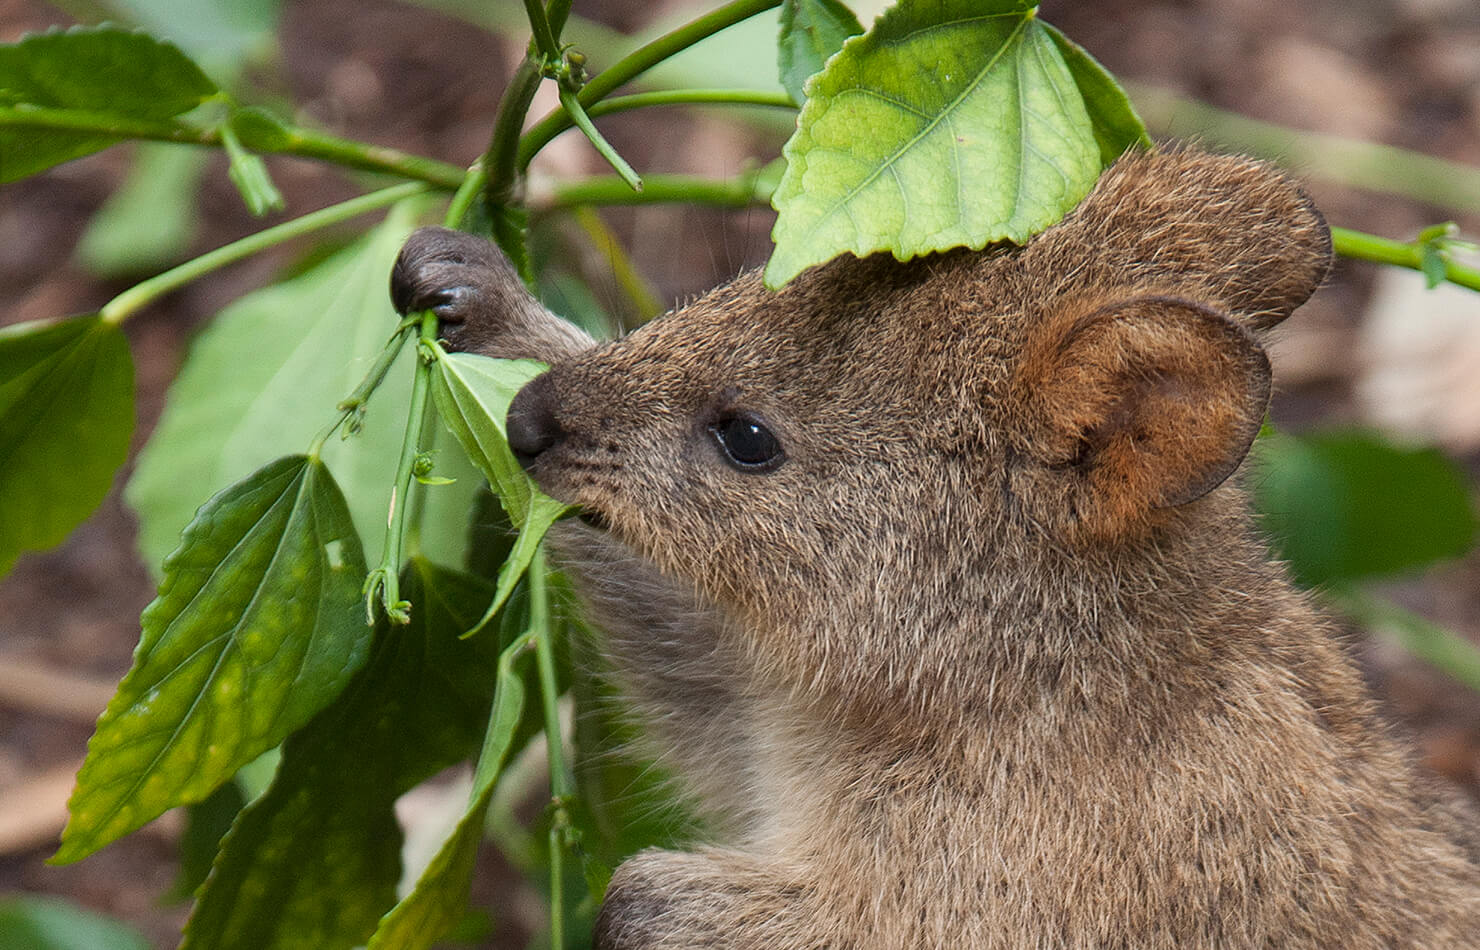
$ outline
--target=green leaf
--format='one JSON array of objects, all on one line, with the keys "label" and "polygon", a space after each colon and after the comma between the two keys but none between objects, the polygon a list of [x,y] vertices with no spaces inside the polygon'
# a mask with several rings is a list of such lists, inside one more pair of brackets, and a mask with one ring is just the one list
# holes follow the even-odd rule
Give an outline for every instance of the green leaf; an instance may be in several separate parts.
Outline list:
[{"label": "green leaf", "polygon": [[1398,449],[1370,433],[1330,433],[1302,438],[1274,431],[1255,443],[1257,477],[1251,481],[1264,524],[1303,585],[1312,585],[1400,572],[1465,553],[1474,542],[1476,521],[1464,475],[1437,451]]},{"label": "green leaf", "polygon": [[60,542],[101,503],[126,455],[134,423],[134,383],[132,363],[125,338],[117,326],[102,321],[96,314],[54,323],[13,325],[0,330],[0,512],[0,576],[8,571],[21,551],[46,549]]},{"label": "green leaf", "polygon": [[[1074,72],[1031,4],[1009,0],[902,0],[859,39],[851,40],[808,85],[810,95],[784,152],[789,164],[772,201],[779,214],[773,235],[776,247],[765,273],[767,286],[777,288],[805,269],[847,251],[859,256],[887,250],[901,260],[962,245],[977,249],[1002,239],[1020,243],[1057,221],[1088,193],[1102,168],[1102,145],[1096,129],[1119,120],[1092,118]],[[1092,106],[1104,90],[1094,85]]]},{"label": "green leaf", "polygon": [[179,867],[173,884],[164,899],[170,901],[183,901],[189,899],[206,880],[222,840],[248,801],[239,780],[232,780],[225,783],[202,802],[186,807],[187,821],[178,846]]},{"label": "green leaf", "polygon": [[[175,46],[142,34],[106,27],[79,27],[31,35],[14,44],[0,46],[0,107],[31,107],[80,110],[117,119],[168,119],[192,110],[219,92],[216,86]],[[19,127],[0,129],[0,183],[19,180],[57,164],[106,148],[123,137],[96,133]]]},{"label": "green leaf", "polygon": [[408,566],[406,590],[419,606],[405,627],[379,625],[369,661],[340,697],[285,743],[282,763],[270,789],[244,811],[227,838],[187,929],[184,946],[219,950],[331,950],[362,945],[395,902],[400,870],[400,834],[393,807],[397,798],[418,783],[476,752],[492,698],[500,643],[493,639],[459,641],[459,633],[472,623],[490,593],[487,582],[415,560]]},{"label": "green leaf", "polygon": [[223,84],[230,85],[250,61],[269,62],[275,47],[274,36],[280,14],[281,0],[111,0],[110,7],[124,12],[129,20],[154,35],[177,44],[212,74],[221,78]]},{"label": "green leaf", "polygon": [[0,950],[149,950],[149,945],[143,936],[127,926],[92,913],[58,899],[30,896],[0,897]]},{"label": "green leaf", "polygon": [[93,275],[112,278],[155,273],[184,259],[197,224],[196,194],[210,158],[208,150],[166,143],[140,142],[127,178],[113,193],[89,223],[74,253],[79,263]]},{"label": "green leaf", "polygon": [[[303,450],[337,415],[336,405],[358,385],[398,323],[386,290],[386,275],[417,217],[417,203],[398,205],[370,235],[290,280],[260,290],[225,308],[195,341],[183,369],[169,391],[165,410],[124,494],[140,518],[139,546],[147,562],[156,565],[170,551],[199,501],[277,457]],[[331,439],[321,453],[341,487],[371,562],[378,562],[384,539],[386,515],[408,414],[415,357],[408,346],[371,400],[362,431],[347,439]],[[460,563],[477,479],[459,450],[450,449],[437,455],[438,474],[457,479],[457,483],[427,490],[427,517],[421,533],[422,552],[443,562]],[[182,486],[180,472],[190,472],[189,484]]]},{"label": "green leaf", "polygon": [[803,104],[806,99],[804,84],[807,79],[821,71],[827,60],[841,48],[845,40],[864,31],[855,14],[838,0],[785,0],[781,8],[778,50],[778,67],[781,81],[795,103]]},{"label": "green leaf", "polygon": [[53,864],[76,861],[178,805],[202,801],[239,769],[300,727],[339,693],[366,655],[369,638],[359,607],[366,562],[342,496],[323,463],[300,456],[279,459],[205,503],[187,528],[180,546],[166,561],[160,592],[141,617],[142,633],[132,667],[99,720],[69,806],[71,815]]},{"label": "green leaf", "polygon": [[471,877],[486,813],[503,766],[526,718],[524,673],[515,665],[533,650],[533,632],[518,637],[501,651],[497,666],[496,689],[467,811],[408,895],[380,922],[366,950],[426,950],[465,916]]},{"label": "green leaf", "polygon": [[470,353],[448,353],[436,346],[436,364],[432,378],[432,396],[440,417],[493,487],[519,534],[509,558],[501,569],[494,598],[477,630],[499,609],[529,565],[546,531],[569,507],[540,493],[516,461],[506,441],[505,421],[509,405],[521,387],[544,370],[546,365],[530,360],[496,360]]},{"label": "green leaf", "polygon": [[1071,73],[1084,101],[1100,151],[1101,164],[1108,166],[1132,148],[1150,148],[1153,143],[1127,95],[1107,70],[1085,50],[1049,24],[1041,23],[1042,27],[1056,45]]}]

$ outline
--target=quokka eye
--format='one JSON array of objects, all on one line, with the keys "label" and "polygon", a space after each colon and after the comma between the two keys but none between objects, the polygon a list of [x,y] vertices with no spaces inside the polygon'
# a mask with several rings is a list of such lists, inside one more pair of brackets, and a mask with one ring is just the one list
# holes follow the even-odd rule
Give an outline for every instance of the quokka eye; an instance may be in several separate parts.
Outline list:
[{"label": "quokka eye", "polygon": [[708,428],[725,457],[733,467],[746,472],[763,472],[773,470],[785,460],[785,454],[779,441],[762,423],[750,416],[743,415],[719,419]]}]

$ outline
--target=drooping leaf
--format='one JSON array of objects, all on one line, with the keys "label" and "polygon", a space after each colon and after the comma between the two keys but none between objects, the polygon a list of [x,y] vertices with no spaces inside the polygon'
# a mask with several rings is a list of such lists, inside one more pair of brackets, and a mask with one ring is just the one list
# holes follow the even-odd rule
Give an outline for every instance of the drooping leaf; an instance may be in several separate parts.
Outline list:
[{"label": "drooping leaf", "polygon": [[806,268],[848,251],[860,256],[887,250],[901,260],[962,245],[977,249],[1002,239],[1021,243],[1058,220],[1087,194],[1102,168],[1112,130],[1122,132],[1129,113],[1106,91],[1107,76],[1083,56],[1071,66],[1051,32],[1036,19],[1034,4],[1018,0],[902,0],[861,37],[848,42],[809,85],[810,95],[784,153],[788,166],[772,200],[779,214],[773,235],[777,245],[765,272],[767,286],[777,288]]},{"label": "drooping leaf", "polygon": [[149,950],[149,945],[143,936],[125,925],[89,912],[59,899],[33,896],[8,896],[0,899],[0,950]]},{"label": "drooping leaf", "polygon": [[1476,519],[1463,473],[1435,450],[1404,450],[1366,433],[1333,433],[1301,437],[1273,431],[1256,442],[1254,492],[1266,528],[1302,583],[1312,585],[1399,572],[1465,553],[1475,541]]},{"label": "drooping leaf", "polygon": [[532,649],[532,636],[526,633],[506,645],[499,655],[493,704],[478,761],[470,803],[462,819],[418,880],[412,891],[381,920],[366,950],[427,950],[465,916],[471,877],[486,814],[504,764],[518,737],[528,729],[520,727],[526,717],[525,705],[526,691],[522,660]]},{"label": "drooping leaf", "polygon": [[414,785],[475,753],[488,713],[496,677],[499,641],[489,638],[463,642],[458,635],[474,621],[491,592],[486,582],[416,559],[409,565],[404,588],[419,606],[406,626],[391,629],[382,622],[366,666],[339,698],[285,743],[282,763],[270,789],[244,811],[231,830],[187,928],[184,946],[225,950],[331,950],[365,944],[381,916],[396,902],[401,835],[393,809],[395,800]]},{"label": "drooping leaf", "polygon": [[240,768],[296,730],[338,694],[366,656],[370,637],[360,610],[360,586],[367,571],[361,546],[338,488],[321,462],[299,456],[279,459],[205,503],[185,531],[180,547],[166,559],[160,592],[141,617],[142,635],[130,670],[100,718],[69,806],[70,818],[53,863],[76,861],[177,805],[202,801]]},{"label": "drooping leaf", "polygon": [[781,7],[778,58],[780,80],[795,103],[803,104],[806,98],[803,87],[806,80],[821,71],[827,60],[841,48],[846,39],[863,32],[863,28],[851,10],[838,0],[785,0]]},{"label": "drooping leaf", "polygon": [[[76,27],[31,35],[14,44],[0,45],[0,108],[72,109],[123,120],[171,118],[192,110],[219,92],[217,88],[178,47],[147,35],[108,27]],[[98,133],[0,125],[0,183],[15,181],[62,162],[106,148],[123,137]]]},{"label": "drooping leaf", "polygon": [[519,535],[511,553],[500,572],[495,596],[479,627],[500,607],[528,566],[548,528],[568,509],[565,505],[541,494],[519,465],[506,441],[505,421],[510,403],[523,385],[546,369],[544,364],[529,360],[496,360],[470,353],[447,353],[438,346],[432,384],[432,395],[438,414],[494,488]]},{"label": "drooping leaf", "polygon": [[101,503],[126,455],[134,423],[134,372],[126,340],[118,327],[90,314],[55,323],[14,325],[0,330],[0,576],[7,572],[20,552],[48,548],[60,542]]},{"label": "drooping leaf", "polygon": [[[140,518],[139,545],[147,562],[156,565],[172,548],[199,501],[278,456],[303,450],[337,415],[336,405],[356,387],[398,323],[386,290],[386,276],[416,217],[416,205],[398,205],[370,235],[290,280],[259,290],[226,308],[195,341],[182,371],[170,389],[166,409],[129,482],[125,496]],[[342,489],[371,562],[379,561],[392,485],[409,409],[414,355],[408,346],[371,399],[361,432],[347,439],[330,439],[321,453]],[[431,558],[460,563],[477,477],[454,445],[435,455],[435,474],[455,477],[455,484],[425,489],[428,516],[421,531],[421,550]],[[190,472],[189,485],[181,485],[180,472]]]}]

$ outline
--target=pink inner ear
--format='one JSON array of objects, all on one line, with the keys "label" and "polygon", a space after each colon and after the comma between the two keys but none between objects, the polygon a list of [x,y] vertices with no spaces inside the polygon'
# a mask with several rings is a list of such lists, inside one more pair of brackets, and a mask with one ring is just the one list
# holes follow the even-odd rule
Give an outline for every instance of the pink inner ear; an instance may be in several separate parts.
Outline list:
[{"label": "pink inner ear", "polygon": [[1024,350],[1016,390],[1038,418],[1037,449],[1050,464],[1069,461],[1083,483],[1081,511],[1103,531],[1121,531],[1153,510],[1185,504],[1216,488],[1238,467],[1258,431],[1268,401],[1270,382],[1268,359],[1249,333],[1220,313],[1190,300],[1148,295],[1098,307],[1089,313],[1046,320]]}]

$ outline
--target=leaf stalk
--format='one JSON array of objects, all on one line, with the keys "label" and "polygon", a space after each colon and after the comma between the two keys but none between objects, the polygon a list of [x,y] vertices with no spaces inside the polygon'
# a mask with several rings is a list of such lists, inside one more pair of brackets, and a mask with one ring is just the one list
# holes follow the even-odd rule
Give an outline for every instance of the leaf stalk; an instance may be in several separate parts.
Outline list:
[{"label": "leaf stalk", "polygon": [[115,297],[101,308],[100,314],[105,323],[119,324],[143,307],[162,296],[211,272],[284,242],[428,191],[428,185],[421,182],[407,182],[351,199],[261,231],[202,255],[134,286]]}]

